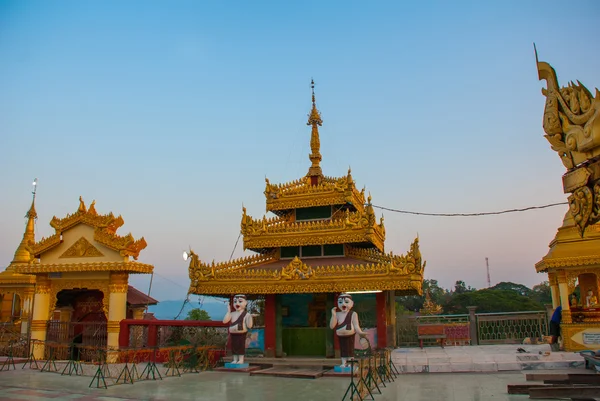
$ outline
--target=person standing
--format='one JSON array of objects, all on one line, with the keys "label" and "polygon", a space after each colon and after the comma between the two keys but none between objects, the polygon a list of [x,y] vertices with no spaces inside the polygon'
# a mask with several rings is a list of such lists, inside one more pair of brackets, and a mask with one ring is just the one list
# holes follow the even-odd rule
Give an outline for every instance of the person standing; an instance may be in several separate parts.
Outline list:
[{"label": "person standing", "polygon": [[560,325],[562,317],[562,306],[559,305],[555,310],[551,318],[550,323],[549,331],[552,338],[551,343],[551,347],[553,351],[558,351],[558,338],[560,335]]}]

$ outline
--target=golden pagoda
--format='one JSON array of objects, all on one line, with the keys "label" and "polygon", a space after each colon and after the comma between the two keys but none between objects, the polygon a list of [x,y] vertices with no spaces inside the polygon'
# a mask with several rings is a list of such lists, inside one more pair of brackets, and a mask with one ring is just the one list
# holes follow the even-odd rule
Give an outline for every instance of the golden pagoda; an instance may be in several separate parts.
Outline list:
[{"label": "golden pagoda", "polygon": [[[363,292],[357,298],[364,297],[364,315],[372,320],[379,346],[394,345],[395,295],[420,295],[425,264],[422,259],[417,237],[404,256],[384,252],[385,230],[383,217],[377,218],[369,195],[365,200],[365,190],[358,190],[350,170],[344,176],[336,178],[322,175],[319,130],[323,122],[316,105],[313,81],[312,83],[312,107],[307,124],[311,129],[309,167],[307,175],[290,183],[274,184],[267,179],[264,193],[266,200],[266,211],[273,213],[274,217],[253,218],[242,208],[241,231],[244,249],[255,251],[256,255],[221,263],[202,263],[193,251],[189,266],[190,294],[232,295],[237,293],[265,295],[265,354],[270,356],[293,355],[334,355],[325,343],[322,347],[294,347],[288,339],[307,336],[318,342],[333,342],[333,332],[325,326],[337,294],[344,292]],[[355,300],[355,305],[360,306],[363,301]]]},{"label": "golden pagoda", "polygon": [[[551,250],[535,265],[537,272],[547,273],[551,289],[553,307],[562,306],[562,317],[561,330],[565,349],[569,351],[588,349],[600,350],[600,305],[598,301],[600,284],[600,93],[597,88],[595,98],[588,89],[579,82],[570,84],[566,87],[559,87],[555,70],[548,63],[537,61],[537,51],[536,57],[539,79],[547,80],[547,87],[541,91],[546,97],[543,125],[545,136],[559,156],[567,171],[562,177],[564,193],[569,193],[569,209],[565,215],[562,226],[549,246]],[[580,292],[579,298],[573,293],[578,285]]]},{"label": "golden pagoda", "polygon": [[[24,236],[9,267],[0,276],[5,275],[0,283],[19,280],[28,286],[23,293],[23,311],[30,311],[32,305],[30,333],[33,340],[45,341],[50,334],[48,321],[55,320],[54,313],[59,312],[59,320],[67,323],[76,321],[81,325],[98,321],[104,322],[105,339],[95,338],[110,348],[117,348],[121,320],[127,318],[128,276],[133,273],[152,273],[153,266],[135,261],[146,244],[144,237],[136,241],[131,234],[120,236],[116,232],[124,223],[121,216],[115,217],[112,213],[101,215],[97,213],[94,201],[88,209],[80,196],[78,211],[61,219],[54,217],[49,224],[56,230],[53,235],[36,242],[34,235],[34,220],[37,215],[33,203],[27,215],[28,221]],[[43,347],[35,347],[37,358],[43,357]],[[29,299],[27,294],[33,295],[33,302]]]},{"label": "golden pagoda", "polygon": [[17,273],[17,267],[31,263],[32,257],[28,249],[28,244],[35,242],[35,220],[37,217],[37,213],[35,209],[35,191],[34,196],[31,206],[26,214],[27,221],[25,231],[22,239],[9,266],[4,271],[0,273],[0,322],[14,334],[23,335],[27,335],[30,313],[32,309],[35,285],[35,276]]}]

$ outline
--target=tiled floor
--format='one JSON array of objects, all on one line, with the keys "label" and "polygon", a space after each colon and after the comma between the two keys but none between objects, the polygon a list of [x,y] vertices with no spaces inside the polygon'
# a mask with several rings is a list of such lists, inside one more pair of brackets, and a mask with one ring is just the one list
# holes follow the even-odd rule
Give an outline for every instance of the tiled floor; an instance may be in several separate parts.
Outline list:
[{"label": "tiled floor", "polygon": [[[206,372],[166,378],[161,381],[147,381],[111,386],[107,389],[88,388],[91,377],[69,376],[19,368],[15,370],[0,372],[0,400],[20,400],[43,401],[53,400],[104,401],[141,400],[195,400],[202,401],[213,400],[252,401],[303,400],[301,401],[340,400],[349,382],[348,378],[297,379],[253,376],[241,373],[215,372]],[[415,401],[424,400],[431,401],[442,400],[446,401],[493,400],[523,400],[527,396],[511,395],[506,394],[507,384],[525,383],[524,373],[520,372],[494,373],[453,373],[439,374],[433,373],[423,374],[401,375],[382,389],[382,394],[375,395],[375,400],[390,401]]]},{"label": "tiled floor", "polygon": [[[486,372],[517,371],[522,370],[579,368],[584,366],[584,360],[578,353],[568,352],[550,352],[550,345],[524,345],[513,344],[507,345],[469,346],[448,347],[408,348],[398,349],[393,352],[392,359],[399,369],[404,373],[418,373],[425,372],[436,373],[459,372]],[[520,347],[525,353],[517,352]]]}]

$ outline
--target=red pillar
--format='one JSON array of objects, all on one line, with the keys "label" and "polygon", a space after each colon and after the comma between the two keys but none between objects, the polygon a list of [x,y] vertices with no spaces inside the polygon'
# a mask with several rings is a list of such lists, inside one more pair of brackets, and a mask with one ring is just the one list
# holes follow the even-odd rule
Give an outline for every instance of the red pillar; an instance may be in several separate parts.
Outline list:
[{"label": "red pillar", "polygon": [[148,334],[147,343],[148,347],[156,347],[157,345],[158,333],[158,329],[157,325],[151,323],[148,327]]},{"label": "red pillar", "polygon": [[276,353],[276,294],[269,294],[265,296],[265,321],[264,336],[265,356],[270,357],[275,357]]},{"label": "red pillar", "polygon": [[123,319],[120,323],[119,342],[119,346],[122,347],[128,347],[129,345],[130,333],[130,325],[124,320]]},{"label": "red pillar", "polygon": [[380,292],[376,294],[376,305],[377,327],[377,338],[378,336],[377,345],[378,348],[386,348],[388,343],[387,338],[386,306],[386,296],[385,292]]}]

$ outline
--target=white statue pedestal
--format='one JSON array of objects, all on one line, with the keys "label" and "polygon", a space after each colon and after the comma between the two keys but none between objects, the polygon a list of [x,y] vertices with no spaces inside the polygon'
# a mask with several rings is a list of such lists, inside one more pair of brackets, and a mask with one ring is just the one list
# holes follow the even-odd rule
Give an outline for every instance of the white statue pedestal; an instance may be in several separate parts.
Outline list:
[{"label": "white statue pedestal", "polygon": [[228,369],[245,369],[249,368],[249,363],[241,363],[243,364],[237,363],[225,363],[224,367]]},{"label": "white statue pedestal", "polygon": [[[334,367],[334,372],[337,373],[352,373],[352,368],[351,366],[347,366],[343,367],[338,365]],[[358,369],[355,366],[354,370]]]}]

